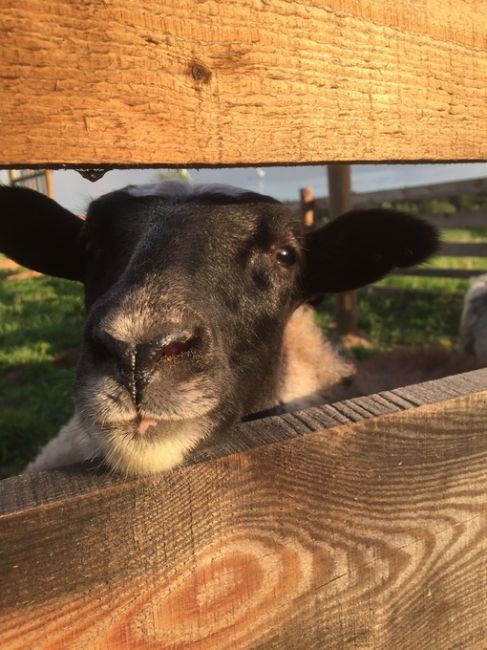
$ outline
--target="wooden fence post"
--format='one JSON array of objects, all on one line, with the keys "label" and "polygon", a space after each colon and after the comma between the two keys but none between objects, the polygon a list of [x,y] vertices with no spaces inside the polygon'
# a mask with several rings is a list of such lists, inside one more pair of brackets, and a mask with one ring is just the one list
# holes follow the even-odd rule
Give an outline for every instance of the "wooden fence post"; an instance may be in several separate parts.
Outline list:
[{"label": "wooden fence post", "polygon": [[311,227],[314,223],[314,210],[313,203],[314,197],[313,190],[311,186],[307,186],[300,189],[300,197],[301,209],[303,217],[303,222],[306,227]]},{"label": "wooden fence post", "polygon": [[52,170],[45,170],[44,175],[45,173],[45,186],[46,190],[45,192],[47,196],[52,198],[53,196],[53,187]]},{"label": "wooden fence post", "polygon": [[[350,165],[344,164],[330,164],[327,166],[329,189],[329,206],[330,216],[332,219],[337,217],[351,208],[351,180]],[[357,323],[356,292],[346,292],[337,295],[336,304],[336,322],[339,335],[354,334],[357,332]]]}]

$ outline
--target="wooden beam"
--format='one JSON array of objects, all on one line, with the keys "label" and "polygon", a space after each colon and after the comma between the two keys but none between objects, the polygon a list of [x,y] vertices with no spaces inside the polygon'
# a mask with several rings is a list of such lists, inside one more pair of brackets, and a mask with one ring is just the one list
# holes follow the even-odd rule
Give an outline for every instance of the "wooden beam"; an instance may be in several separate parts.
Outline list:
[{"label": "wooden beam", "polygon": [[197,2],[189,0],[115,0],[94,4],[79,0],[4,0],[0,17],[0,103],[2,107],[1,166],[67,165],[215,165],[307,163],[312,162],[478,160],[487,159],[487,103],[484,96],[487,85],[487,4],[481,0],[426,0],[420,3],[410,0],[339,0],[294,2],[270,0],[257,8],[253,0]]},{"label": "wooden beam", "polygon": [[[429,300],[435,300],[439,297],[439,293],[437,289],[416,289],[404,287],[375,285],[370,285],[359,290],[359,295],[372,296],[378,296],[384,298],[391,298],[400,301],[406,301],[422,299]],[[457,293],[447,292],[442,292],[441,297],[444,305],[447,300],[453,309],[457,309],[459,297]]]},{"label": "wooden beam", "polygon": [[372,205],[384,202],[419,201],[433,199],[439,199],[447,197],[456,197],[459,195],[477,195],[482,194],[487,195],[487,178],[478,178],[460,181],[453,181],[400,188],[388,189],[362,193],[354,195],[353,199],[355,205],[372,204]]},{"label": "wooden beam", "polygon": [[487,211],[481,211],[477,212],[461,212],[453,214],[420,215],[434,226],[441,229],[458,228],[483,228],[487,227]]},{"label": "wooden beam", "polygon": [[0,575],[0,625],[3,650],[28,647],[58,649],[75,648],[229,648],[332,649],[354,644],[364,650],[382,648],[432,650],[457,647],[468,650],[483,648],[487,618],[487,432],[487,369],[459,376],[240,426],[233,440],[193,458],[193,464],[150,479],[128,480],[69,469],[0,481],[4,514],[0,518]]},{"label": "wooden beam", "polygon": [[401,276],[426,277],[439,278],[446,278],[469,279],[473,277],[487,273],[487,269],[463,269],[441,268],[427,268],[411,267],[413,268],[403,269],[393,271],[390,275]]},{"label": "wooden beam", "polygon": [[443,256],[454,257],[487,257],[487,243],[443,243],[438,254]]},{"label": "wooden beam", "polygon": [[[441,199],[447,197],[456,197],[460,195],[487,195],[487,178],[478,178],[469,180],[440,183],[426,185],[389,189],[384,189],[371,192],[357,193],[352,193],[352,204],[357,207],[376,206],[386,202],[420,201],[431,199]],[[483,219],[482,223],[475,222],[472,226],[468,225],[465,227],[476,227],[485,226],[486,220],[485,212],[465,213],[464,217],[474,219]],[[328,210],[329,206],[328,197],[318,197],[314,199],[316,209]],[[433,215],[438,218],[444,216],[445,220],[454,219],[460,215],[446,214],[444,215]],[[300,203],[295,201],[285,203],[292,209],[298,210]]]}]

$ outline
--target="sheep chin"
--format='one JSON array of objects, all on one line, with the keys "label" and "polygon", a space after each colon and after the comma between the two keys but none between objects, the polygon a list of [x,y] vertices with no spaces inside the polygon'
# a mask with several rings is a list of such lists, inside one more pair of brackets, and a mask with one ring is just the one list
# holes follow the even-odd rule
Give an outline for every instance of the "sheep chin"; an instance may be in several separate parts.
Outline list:
[{"label": "sheep chin", "polygon": [[125,432],[119,431],[112,431],[100,435],[99,442],[105,463],[114,471],[129,476],[145,476],[166,471],[182,463],[187,454],[210,433],[211,427],[210,422],[204,418],[197,418],[184,421],[172,422],[170,431],[166,431],[164,436],[152,436],[148,439],[139,436],[129,435]]}]

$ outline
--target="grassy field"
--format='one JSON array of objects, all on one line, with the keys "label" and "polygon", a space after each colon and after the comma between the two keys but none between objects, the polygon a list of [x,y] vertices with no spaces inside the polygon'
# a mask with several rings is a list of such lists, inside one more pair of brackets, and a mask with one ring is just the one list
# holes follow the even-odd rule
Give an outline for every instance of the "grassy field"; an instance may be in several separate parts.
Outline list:
[{"label": "grassy field", "polygon": [[[47,277],[16,279],[18,270],[0,268],[0,479],[18,473],[35,455],[39,447],[49,439],[69,417],[71,410],[70,392],[74,376],[73,350],[79,346],[83,317],[82,294],[81,287],[75,283]],[[463,280],[391,277],[378,284],[389,286],[427,290],[429,295],[413,297],[401,295],[389,298],[371,294],[359,297],[359,328],[370,341],[370,347],[352,349],[351,354],[358,358],[390,349],[396,345],[414,345],[432,343],[455,348],[463,296],[469,282]],[[487,259],[437,258],[430,263],[435,266],[487,270]],[[334,339],[334,298],[328,296],[319,308],[318,319],[325,331]],[[445,238],[450,241],[487,241],[487,228],[476,232],[463,230],[446,231]]]},{"label": "grassy field", "polygon": [[19,472],[35,454],[39,446],[48,440],[69,417],[71,410],[70,392],[74,374],[73,366],[64,366],[62,354],[78,346],[82,327],[83,313],[81,287],[74,283],[47,277],[17,280],[8,280],[15,273],[7,270],[0,271],[0,479]]}]

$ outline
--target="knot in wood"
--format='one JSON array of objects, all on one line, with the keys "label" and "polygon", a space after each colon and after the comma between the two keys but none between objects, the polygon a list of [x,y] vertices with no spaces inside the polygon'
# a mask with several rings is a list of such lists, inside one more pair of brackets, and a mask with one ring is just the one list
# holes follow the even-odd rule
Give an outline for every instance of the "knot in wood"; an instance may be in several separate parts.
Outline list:
[{"label": "knot in wood", "polygon": [[212,73],[210,69],[201,63],[196,61],[192,61],[190,65],[190,73],[194,80],[200,82],[205,83],[209,83],[212,75]]}]

